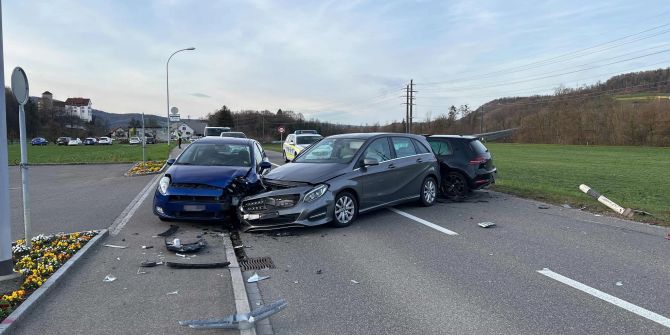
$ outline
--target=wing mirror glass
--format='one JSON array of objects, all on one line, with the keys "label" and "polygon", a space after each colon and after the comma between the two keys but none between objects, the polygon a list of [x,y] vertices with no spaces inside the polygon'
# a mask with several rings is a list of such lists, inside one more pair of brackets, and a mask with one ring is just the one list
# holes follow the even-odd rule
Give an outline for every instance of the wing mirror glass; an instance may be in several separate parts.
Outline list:
[{"label": "wing mirror glass", "polygon": [[379,161],[377,159],[373,158],[365,158],[363,161],[363,166],[372,166],[379,165]]},{"label": "wing mirror glass", "polygon": [[262,171],[266,170],[271,169],[272,165],[271,163],[267,161],[264,161],[260,163],[260,167],[261,171]]}]

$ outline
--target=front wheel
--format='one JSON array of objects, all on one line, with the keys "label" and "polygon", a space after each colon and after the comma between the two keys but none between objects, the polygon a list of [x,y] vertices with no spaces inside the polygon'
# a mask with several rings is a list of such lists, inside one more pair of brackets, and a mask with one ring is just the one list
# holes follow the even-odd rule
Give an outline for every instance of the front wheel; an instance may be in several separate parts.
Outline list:
[{"label": "front wheel", "polygon": [[356,199],[353,194],[347,191],[345,191],[338,194],[335,198],[334,219],[332,223],[334,227],[344,227],[348,226],[356,219],[358,212],[358,208]]},{"label": "front wheel", "polygon": [[437,188],[437,184],[435,178],[430,176],[425,178],[422,184],[420,195],[421,204],[426,207],[432,206],[436,202]]}]

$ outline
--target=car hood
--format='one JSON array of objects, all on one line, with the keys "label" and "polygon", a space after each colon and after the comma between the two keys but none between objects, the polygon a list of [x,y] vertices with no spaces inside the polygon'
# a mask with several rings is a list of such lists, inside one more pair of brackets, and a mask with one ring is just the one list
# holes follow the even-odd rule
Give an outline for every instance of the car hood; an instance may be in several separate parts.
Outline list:
[{"label": "car hood", "polygon": [[171,183],[185,183],[204,184],[224,188],[230,184],[231,180],[239,176],[245,176],[248,172],[250,168],[246,167],[216,166],[201,166],[179,165],[173,165],[167,170],[166,174],[171,176]]},{"label": "car hood", "polygon": [[344,170],[347,165],[340,163],[294,163],[296,162],[283,165],[273,170],[264,177],[271,180],[289,181],[304,182],[314,184],[324,182],[340,175],[344,174]]}]

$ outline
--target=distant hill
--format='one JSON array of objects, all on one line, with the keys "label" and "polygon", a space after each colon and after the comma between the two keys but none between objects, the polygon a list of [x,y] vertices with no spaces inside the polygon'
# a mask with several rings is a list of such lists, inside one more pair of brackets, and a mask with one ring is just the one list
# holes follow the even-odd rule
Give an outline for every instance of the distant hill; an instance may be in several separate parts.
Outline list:
[{"label": "distant hill", "polygon": [[[109,129],[113,129],[119,127],[127,127],[133,118],[141,122],[142,118],[142,114],[138,113],[120,114],[113,113],[109,113],[104,111],[93,109],[93,118],[104,120],[108,125]],[[165,127],[168,118],[154,115],[145,114],[145,126],[155,125]]]}]

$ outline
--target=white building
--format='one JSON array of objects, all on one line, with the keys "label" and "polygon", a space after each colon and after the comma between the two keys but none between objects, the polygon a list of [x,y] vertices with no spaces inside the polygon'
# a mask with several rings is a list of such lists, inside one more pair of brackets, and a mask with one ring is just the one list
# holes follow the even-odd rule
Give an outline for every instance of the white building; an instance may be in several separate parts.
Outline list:
[{"label": "white building", "polygon": [[70,114],[76,116],[89,123],[92,119],[92,103],[90,99],[86,98],[68,98],[65,102],[65,111]]}]

